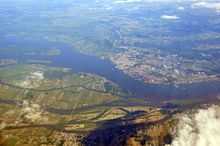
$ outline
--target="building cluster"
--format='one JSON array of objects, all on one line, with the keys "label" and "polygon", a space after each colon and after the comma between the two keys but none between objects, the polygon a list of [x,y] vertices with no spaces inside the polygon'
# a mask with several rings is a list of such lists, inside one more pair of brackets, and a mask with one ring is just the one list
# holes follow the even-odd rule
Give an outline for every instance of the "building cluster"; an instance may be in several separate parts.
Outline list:
[{"label": "building cluster", "polygon": [[204,60],[199,61],[197,60],[185,58],[180,56],[176,54],[172,54],[166,53],[158,49],[153,48],[151,49],[142,50],[138,49],[129,49],[110,58],[112,62],[116,65],[116,67],[132,77],[136,78],[136,79],[144,81],[145,83],[162,84],[160,83],[168,84],[173,83],[177,84],[186,83],[191,83],[195,82],[202,81],[212,78],[217,78],[209,74],[206,65],[204,65]]}]

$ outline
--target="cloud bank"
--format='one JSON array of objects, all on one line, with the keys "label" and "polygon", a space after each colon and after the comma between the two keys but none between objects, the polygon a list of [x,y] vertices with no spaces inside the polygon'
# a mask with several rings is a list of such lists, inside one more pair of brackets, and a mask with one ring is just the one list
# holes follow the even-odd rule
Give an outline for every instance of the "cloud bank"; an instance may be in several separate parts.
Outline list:
[{"label": "cloud bank", "polygon": [[173,143],[169,146],[220,146],[220,107],[218,106],[213,106],[207,109],[200,110],[196,113],[191,115],[186,115],[181,118],[180,121],[177,132],[177,136],[174,140]]}]

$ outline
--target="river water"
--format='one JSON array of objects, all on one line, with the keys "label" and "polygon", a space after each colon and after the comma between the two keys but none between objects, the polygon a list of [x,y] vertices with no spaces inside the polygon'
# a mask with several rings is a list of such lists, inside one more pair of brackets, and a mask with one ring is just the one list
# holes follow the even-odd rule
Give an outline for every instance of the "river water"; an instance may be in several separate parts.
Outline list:
[{"label": "river water", "polygon": [[[0,47],[10,47],[9,44],[13,44],[18,50],[13,53],[8,53],[0,52],[0,59],[18,59],[19,62],[25,62],[30,59],[43,60],[50,60],[51,64],[49,65],[55,66],[71,68],[75,72],[83,72],[95,74],[102,76],[109,80],[114,82],[120,86],[124,90],[128,92],[132,93],[133,97],[144,97],[148,100],[157,103],[174,99],[203,99],[207,100],[214,99],[220,94],[220,82],[218,81],[205,82],[201,83],[185,84],[177,86],[173,85],[161,85],[145,84],[142,82],[134,79],[125,74],[121,71],[115,68],[114,64],[107,60],[99,59],[98,57],[85,55],[73,50],[71,47],[64,44],[60,44],[37,42],[33,42],[29,41],[27,42],[15,39],[10,39],[12,40],[7,40],[1,41]],[[18,49],[23,47],[28,47],[51,48],[55,47],[61,49],[61,55],[49,57],[44,55],[40,56],[34,55],[26,55],[21,51]]]}]

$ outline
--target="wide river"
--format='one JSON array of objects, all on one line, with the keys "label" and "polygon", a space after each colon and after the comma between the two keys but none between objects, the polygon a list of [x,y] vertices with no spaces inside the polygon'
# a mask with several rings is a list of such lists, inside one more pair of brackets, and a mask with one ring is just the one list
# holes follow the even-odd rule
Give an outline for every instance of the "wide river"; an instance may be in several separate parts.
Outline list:
[{"label": "wide river", "polygon": [[99,59],[98,57],[85,55],[78,52],[63,44],[44,43],[40,42],[34,42],[15,39],[4,40],[0,41],[0,48],[9,47],[9,44],[13,44],[17,49],[24,47],[54,48],[55,47],[61,49],[61,54],[57,56],[50,57],[31,55],[25,55],[21,52],[17,51],[17,53],[8,53],[0,52],[0,59],[17,59],[22,62],[24,62],[30,59],[45,60],[50,60],[52,66],[55,66],[71,68],[75,72],[83,72],[96,74],[104,77],[109,80],[114,82],[120,86],[123,89],[129,92],[133,93],[134,97],[146,97],[150,101],[155,102],[164,101],[172,99],[205,99],[209,100],[212,99],[216,99],[220,94],[220,82],[218,81],[199,83],[180,85],[178,87],[174,85],[159,85],[145,84],[130,77],[125,74],[121,71],[115,68],[115,67],[110,61],[106,60]]}]

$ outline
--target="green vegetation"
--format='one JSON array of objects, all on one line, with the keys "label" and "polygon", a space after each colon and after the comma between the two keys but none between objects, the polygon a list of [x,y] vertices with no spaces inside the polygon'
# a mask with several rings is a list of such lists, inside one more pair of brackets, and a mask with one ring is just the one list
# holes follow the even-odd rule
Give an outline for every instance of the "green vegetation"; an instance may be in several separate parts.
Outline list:
[{"label": "green vegetation", "polygon": [[[96,75],[88,74],[79,74],[73,73],[68,69],[51,67],[47,67],[42,65],[24,65],[20,64],[22,65],[3,67],[5,68],[0,68],[0,77],[2,81],[1,87],[0,98],[9,99],[14,98],[25,99],[35,101],[40,104],[51,105],[52,107],[69,108],[85,106],[98,104],[111,101],[118,99],[117,94],[119,95],[123,92],[118,88],[118,86],[105,80],[105,79]],[[106,88],[106,83],[108,85]]]}]

